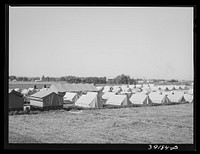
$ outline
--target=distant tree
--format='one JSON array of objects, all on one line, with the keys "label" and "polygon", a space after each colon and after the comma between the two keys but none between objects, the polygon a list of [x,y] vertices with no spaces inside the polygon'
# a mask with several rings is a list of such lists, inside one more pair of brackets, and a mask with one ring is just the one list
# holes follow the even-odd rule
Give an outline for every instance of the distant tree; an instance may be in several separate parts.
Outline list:
[{"label": "distant tree", "polygon": [[49,83],[50,80],[50,77],[48,76],[47,75],[46,79]]},{"label": "distant tree", "polygon": [[9,76],[9,78],[12,82],[12,80],[16,80],[18,78],[15,76]]},{"label": "distant tree", "polygon": [[66,81],[66,78],[64,77],[60,77],[60,81]]},{"label": "distant tree", "polygon": [[172,79],[170,80],[168,81],[170,82],[178,82],[178,80]]},{"label": "distant tree", "polygon": [[115,78],[114,79],[114,83],[117,84],[130,84],[131,82],[130,76],[129,75],[125,75],[123,74],[121,75],[120,75]]}]

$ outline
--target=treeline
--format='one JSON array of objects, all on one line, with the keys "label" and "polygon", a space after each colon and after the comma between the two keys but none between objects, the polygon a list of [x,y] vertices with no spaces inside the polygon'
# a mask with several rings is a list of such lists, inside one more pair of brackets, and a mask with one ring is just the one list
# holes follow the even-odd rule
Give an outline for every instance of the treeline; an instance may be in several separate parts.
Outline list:
[{"label": "treeline", "polygon": [[[9,78],[12,82],[13,80],[20,81],[37,81],[35,80],[44,81],[54,82],[59,81],[70,83],[86,83],[103,84],[107,84],[105,83],[112,84],[137,84],[139,80],[140,81],[143,79],[135,79],[130,77],[129,75],[122,74],[112,79],[108,79],[105,77],[83,77],[69,76],[65,76],[54,78],[56,77],[52,77],[46,76],[48,77],[42,76],[41,78],[39,77],[23,77],[9,76]],[[153,82],[167,81],[163,79],[153,79]],[[178,80],[172,79],[171,80],[167,80],[170,82],[178,82]]]},{"label": "treeline", "polygon": [[[9,76],[9,80],[14,81],[12,80],[21,81],[25,81],[23,82],[29,81],[33,81],[40,80],[40,77],[23,77]],[[51,77],[47,77],[42,80],[43,81],[59,81],[59,78]]]},{"label": "treeline", "polygon": [[70,83],[86,83],[103,84],[107,84],[105,83],[114,84],[132,84],[136,83],[136,80],[132,79],[131,79],[129,75],[125,75],[123,74],[118,76],[113,79],[108,79],[105,77],[84,77],[68,76],[64,76],[56,78],[54,77],[46,77],[42,76],[42,78],[38,77],[23,77],[9,76],[9,78],[12,82],[13,80],[20,81],[37,81],[35,80],[44,81],[50,81],[48,82],[56,81],[60,81]]},{"label": "treeline", "polygon": [[113,79],[108,80],[108,83],[113,84],[136,84],[137,82],[138,81],[132,78],[131,79],[129,75],[127,75],[121,74],[123,75],[119,75]]},{"label": "treeline", "polygon": [[102,84],[106,84],[107,82],[106,77],[80,77],[70,76],[66,76],[64,77],[60,77],[60,81],[64,81],[70,83],[87,83]]}]

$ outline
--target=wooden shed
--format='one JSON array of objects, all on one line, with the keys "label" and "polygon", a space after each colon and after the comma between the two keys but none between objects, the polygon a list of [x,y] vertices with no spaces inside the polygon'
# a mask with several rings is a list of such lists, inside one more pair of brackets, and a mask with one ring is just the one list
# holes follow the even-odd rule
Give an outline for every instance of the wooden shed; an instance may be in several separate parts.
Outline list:
[{"label": "wooden shed", "polygon": [[55,92],[50,91],[46,90],[48,91],[40,91],[34,94],[29,97],[30,101],[30,105],[33,106],[41,108],[48,108],[46,109],[54,108],[54,109],[58,108],[62,108],[63,106],[63,97],[60,95],[55,93]]},{"label": "wooden shed", "polygon": [[16,91],[12,89],[9,89],[9,110],[23,110],[24,101],[23,96],[21,93]]}]

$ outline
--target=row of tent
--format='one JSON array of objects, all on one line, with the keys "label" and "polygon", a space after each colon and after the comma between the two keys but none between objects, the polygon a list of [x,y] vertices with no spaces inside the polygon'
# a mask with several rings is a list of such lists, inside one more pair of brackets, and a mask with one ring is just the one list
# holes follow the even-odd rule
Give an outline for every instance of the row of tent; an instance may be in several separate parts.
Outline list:
[{"label": "row of tent", "polygon": [[[177,95],[177,93],[173,94],[161,94],[157,92],[152,92],[148,95],[147,95],[143,93],[137,93],[133,94],[132,92],[122,91],[120,93],[112,92],[107,92],[103,93],[100,89],[96,88],[93,84],[60,84],[54,83],[48,88],[44,88],[39,91],[36,92],[28,97],[30,100],[30,105],[44,108],[45,107],[52,107],[50,106],[63,107],[64,102],[65,103],[74,103],[76,107],[77,106],[88,107],[92,108],[101,107],[105,104],[116,105],[127,105],[132,103],[133,104],[145,104],[158,103],[181,102],[185,101],[192,102],[193,100],[193,95],[187,94],[181,94]],[[13,95],[20,97],[24,96],[18,92],[14,90],[10,90],[9,93],[9,104],[9,108],[16,108],[16,104],[23,107],[23,102],[19,103],[10,103],[11,102],[21,101],[20,100],[20,99],[13,98],[12,99]],[[177,96],[182,96],[184,96],[182,98]],[[178,97],[176,99],[175,96],[176,96]],[[15,104],[14,106],[11,104]],[[125,89],[125,87],[122,88]]]},{"label": "row of tent", "polygon": [[74,92],[80,95],[83,93],[81,92],[96,92],[98,91],[94,85],[92,84],[73,84],[63,83],[65,84],[58,83],[54,83],[48,88],[42,88],[41,90],[32,88],[20,90],[21,89],[9,89],[9,109],[16,109],[23,108],[24,102],[24,97],[28,99],[29,99],[30,103],[31,106],[35,106],[44,108],[45,107],[57,107],[59,108],[63,106],[63,96],[67,97],[64,95],[69,92]]},{"label": "row of tent", "polygon": [[156,91],[160,90],[164,91],[179,90],[188,90],[193,89],[185,85],[161,85],[157,86],[153,85],[149,86],[151,85],[124,85],[118,86],[114,85],[116,86],[106,86],[104,87],[98,86],[97,89],[102,91],[103,92],[122,92],[120,91],[129,92],[148,91],[146,92],[151,91]]},{"label": "row of tent", "polygon": [[[192,102],[193,102],[193,95],[187,94],[168,94],[170,95],[161,94],[154,92],[147,95],[148,94],[139,93],[133,94],[129,97],[128,95],[123,95],[127,97],[132,104],[149,104],[156,103],[160,104],[173,103]],[[121,95],[117,95],[114,93],[110,92],[103,94],[102,98],[107,100],[106,103],[106,104],[110,104],[110,100],[112,100],[114,102],[113,100],[118,98],[116,97]],[[131,104],[128,101],[124,104]],[[113,104],[112,102],[111,104]],[[123,105],[122,103],[121,105]]]}]

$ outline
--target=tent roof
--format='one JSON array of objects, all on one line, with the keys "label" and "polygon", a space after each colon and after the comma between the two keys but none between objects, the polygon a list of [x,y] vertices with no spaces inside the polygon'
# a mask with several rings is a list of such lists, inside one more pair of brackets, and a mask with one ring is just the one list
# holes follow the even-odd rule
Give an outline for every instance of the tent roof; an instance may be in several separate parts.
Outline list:
[{"label": "tent roof", "polygon": [[52,90],[60,92],[66,92],[81,91],[98,91],[98,89],[92,84],[75,84],[63,83],[65,84],[61,83],[53,83],[50,88]]},{"label": "tent roof", "polygon": [[88,106],[97,96],[98,95],[85,94],[87,95],[82,95],[75,103],[87,104]]},{"label": "tent roof", "polygon": [[112,104],[121,105],[123,102],[127,97],[126,95],[113,95],[111,98],[110,96],[106,103],[107,104],[109,104],[110,101]]},{"label": "tent roof", "polygon": [[177,102],[183,98],[184,98],[185,100],[184,95],[178,94],[170,94],[172,95],[168,95],[168,97],[170,101],[174,101]]},{"label": "tent roof", "polygon": [[45,90],[41,91],[40,91],[30,96],[32,97],[43,98],[51,94],[52,93],[56,93],[48,90],[45,91]]},{"label": "tent roof", "polygon": [[131,103],[132,102],[137,101],[137,102],[140,101],[138,102],[143,101],[146,99],[147,95],[145,94],[133,94],[130,98]]},{"label": "tent roof", "polygon": [[113,92],[107,92],[103,94],[102,97],[104,99],[108,99],[108,98],[113,96],[117,94]]},{"label": "tent roof", "polygon": [[14,90],[14,89],[10,89],[8,90],[10,95],[10,93],[12,93],[20,97],[24,96],[19,92]]},{"label": "tent roof", "polygon": [[149,97],[151,100],[157,99],[155,100],[164,100],[162,99],[166,96],[164,95],[163,95],[156,93],[151,93],[150,92]]},{"label": "tent roof", "polygon": [[184,94],[184,97],[186,101],[191,102],[193,101],[193,95],[188,94]]},{"label": "tent roof", "polygon": [[77,94],[78,93],[69,92],[65,92],[67,93],[63,96],[69,98],[74,98]]}]

